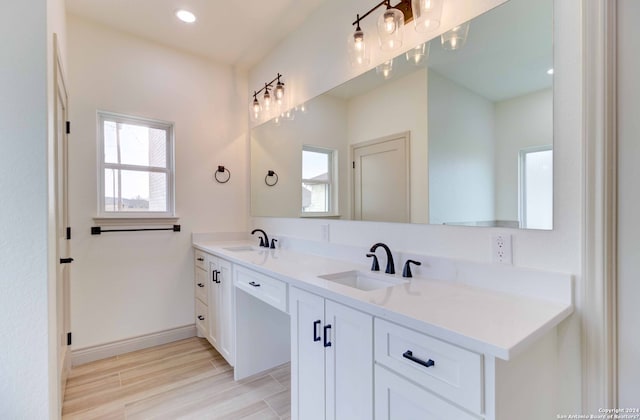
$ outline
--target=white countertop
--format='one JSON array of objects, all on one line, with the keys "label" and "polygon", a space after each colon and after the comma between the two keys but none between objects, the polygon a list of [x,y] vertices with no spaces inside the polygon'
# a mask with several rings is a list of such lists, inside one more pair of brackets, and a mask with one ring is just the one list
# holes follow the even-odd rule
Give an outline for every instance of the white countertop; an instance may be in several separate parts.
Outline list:
[{"label": "white countertop", "polygon": [[[368,271],[370,266],[282,249],[273,250],[260,248],[253,251],[232,251],[225,248],[249,245],[255,246],[255,241],[194,241],[194,247],[265,274],[278,278],[296,287],[301,288],[374,315],[480,353],[508,360],[561,322],[573,312],[573,306],[567,303],[515,295],[472,286],[460,282],[440,281],[415,277],[408,283],[371,291],[363,291],[320,278],[319,275],[355,270]],[[381,258],[380,265],[384,268],[385,259]],[[395,277],[402,278],[399,272]],[[401,272],[401,266],[395,270]]]}]

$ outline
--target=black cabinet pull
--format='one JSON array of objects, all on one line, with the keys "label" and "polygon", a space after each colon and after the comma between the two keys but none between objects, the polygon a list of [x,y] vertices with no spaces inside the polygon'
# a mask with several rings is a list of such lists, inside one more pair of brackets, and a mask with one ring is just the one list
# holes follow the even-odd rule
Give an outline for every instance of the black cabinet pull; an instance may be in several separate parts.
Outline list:
[{"label": "black cabinet pull", "polygon": [[435,362],[431,359],[430,358],[427,362],[414,356],[411,350],[407,350],[407,351],[403,353],[403,357],[408,359],[427,368],[434,366],[435,366]]},{"label": "black cabinet pull", "polygon": [[200,257],[199,258],[198,256],[197,261],[199,261],[203,262],[204,260],[204,258]]},{"label": "black cabinet pull", "polygon": [[212,273],[212,281],[219,284],[220,282],[220,280],[218,278],[218,274],[220,274],[221,273],[217,270],[213,270]]},{"label": "black cabinet pull", "polygon": [[331,324],[327,324],[329,325],[324,326],[324,347],[329,347],[333,344],[328,339],[330,332],[329,330],[331,329]]},{"label": "black cabinet pull", "polygon": [[249,286],[250,285],[254,287],[258,287],[262,286],[260,284],[255,282],[256,281],[253,281],[249,282]]},{"label": "black cabinet pull", "polygon": [[321,338],[318,334],[318,328],[321,322],[321,320],[318,320],[313,323],[313,332],[314,342],[317,342],[321,340]]},{"label": "black cabinet pull", "polygon": [[199,314],[198,318],[201,322],[202,321],[206,318],[204,316],[200,315]]},{"label": "black cabinet pull", "polygon": [[60,264],[68,264],[73,262],[75,260],[72,258],[61,258],[60,260]]},{"label": "black cabinet pull", "polygon": [[197,286],[203,288],[205,285],[202,283],[198,283]]}]

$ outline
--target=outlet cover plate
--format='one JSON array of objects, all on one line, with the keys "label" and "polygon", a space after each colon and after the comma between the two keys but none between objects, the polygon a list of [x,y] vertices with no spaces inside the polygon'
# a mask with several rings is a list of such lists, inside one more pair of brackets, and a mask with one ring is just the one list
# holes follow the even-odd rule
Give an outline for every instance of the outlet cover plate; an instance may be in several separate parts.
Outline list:
[{"label": "outlet cover plate", "polygon": [[492,236],[492,260],[494,263],[511,265],[513,263],[512,254],[512,242],[510,234],[497,234]]}]

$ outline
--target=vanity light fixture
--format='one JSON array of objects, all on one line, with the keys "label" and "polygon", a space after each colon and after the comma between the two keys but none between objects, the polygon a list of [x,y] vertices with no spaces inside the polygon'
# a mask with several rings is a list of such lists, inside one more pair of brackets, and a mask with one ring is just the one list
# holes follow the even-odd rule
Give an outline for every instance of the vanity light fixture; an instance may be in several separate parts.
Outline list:
[{"label": "vanity light fixture", "polygon": [[446,50],[453,51],[457,50],[461,48],[465,45],[469,32],[470,22],[466,22],[461,24],[446,32],[441,35],[441,41],[442,47]]},{"label": "vanity light fixture", "polygon": [[357,14],[356,20],[351,24],[357,27],[355,31],[348,39],[349,51],[350,60],[353,66],[362,66],[368,64],[370,54],[365,35],[360,26],[360,22],[380,7],[386,6],[386,10],[379,18],[377,24],[380,48],[385,51],[392,51],[402,47],[402,41],[404,24],[410,21],[412,17],[411,0],[402,0],[395,6],[391,6],[391,0],[383,0],[361,16]]},{"label": "vanity light fixture", "polygon": [[[257,91],[254,91],[252,104],[251,107],[251,115],[253,120],[257,121],[260,117],[261,111],[269,111],[273,103],[273,99],[270,91],[273,90],[273,95],[275,98],[275,102],[280,106],[283,100],[285,91],[285,85],[280,78],[284,77],[278,72],[277,75],[272,81],[265,83],[264,87]],[[263,98],[263,105],[261,105],[257,96],[264,91]],[[275,89],[272,84],[276,83]]]},{"label": "vanity light fixture", "polygon": [[180,20],[185,23],[193,23],[197,20],[194,14],[188,10],[180,9],[175,12],[176,17]]},{"label": "vanity light fixture", "polygon": [[415,47],[407,51],[405,55],[408,62],[413,64],[418,65],[423,61],[427,61],[429,54],[430,43],[426,42]]}]

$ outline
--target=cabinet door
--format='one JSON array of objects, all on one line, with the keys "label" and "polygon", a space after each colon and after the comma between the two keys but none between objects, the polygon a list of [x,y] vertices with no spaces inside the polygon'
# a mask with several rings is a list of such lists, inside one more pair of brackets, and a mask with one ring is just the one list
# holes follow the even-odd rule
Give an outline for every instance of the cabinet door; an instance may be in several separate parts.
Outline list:
[{"label": "cabinet door", "polygon": [[325,416],[325,352],[323,336],[324,316],[324,299],[320,297],[292,287],[290,291],[291,339],[291,376],[292,382],[291,397],[291,414],[293,420],[323,420]]},{"label": "cabinet door", "polygon": [[233,285],[231,264],[225,260],[217,259],[218,269],[220,272],[217,277],[219,283],[216,284],[218,291],[217,311],[218,317],[218,349],[222,356],[228,361],[230,365],[233,365],[233,320],[232,301]]},{"label": "cabinet door", "polygon": [[331,346],[326,348],[326,420],[356,419],[369,420],[373,418],[373,320],[371,316],[326,299],[325,304],[325,326],[332,326],[327,330],[330,334]]},{"label": "cabinet door", "polygon": [[376,420],[440,420],[445,419],[468,420],[478,420],[479,418],[450,404],[417,385],[391,372],[380,365],[375,365],[375,406]]},{"label": "cabinet door", "polygon": [[219,321],[219,316],[218,305],[220,290],[218,282],[220,277],[219,270],[220,270],[217,258],[210,257],[211,261],[210,261],[208,274],[209,280],[208,296],[209,296],[208,302],[209,318],[208,322],[209,328],[208,340],[217,350],[219,347],[219,327],[218,329]]}]

